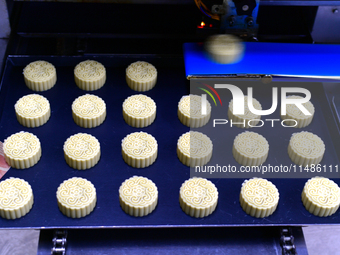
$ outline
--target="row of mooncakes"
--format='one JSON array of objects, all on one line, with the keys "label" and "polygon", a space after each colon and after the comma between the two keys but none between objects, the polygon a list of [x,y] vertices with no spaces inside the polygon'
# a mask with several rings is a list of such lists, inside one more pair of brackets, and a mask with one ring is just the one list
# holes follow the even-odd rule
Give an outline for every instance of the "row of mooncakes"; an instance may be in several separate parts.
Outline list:
[{"label": "row of mooncakes", "polygon": [[[78,218],[85,217],[93,211],[97,202],[97,196],[96,189],[91,182],[83,178],[73,177],[60,184],[57,190],[56,195],[59,209],[65,215],[72,218]],[[119,203],[124,212],[132,216],[139,217],[146,216],[154,211],[158,203],[158,189],[154,182],[145,177],[137,176],[133,176],[122,183],[119,189]],[[219,193],[215,185],[209,180],[202,178],[193,177],[183,183],[180,188],[179,195],[179,202],[180,206],[185,213],[193,217],[200,218],[208,216],[214,212],[218,203]],[[243,182],[240,193],[239,198],[240,205],[245,212],[250,215],[257,218],[262,218],[267,217],[274,213],[279,203],[279,191],[273,183],[265,179],[259,178],[252,178]],[[332,215],[338,210],[340,203],[340,188],[333,181],[323,177],[315,177],[308,180],[305,185],[301,195],[302,203],[309,212],[317,216],[324,217]],[[32,208],[34,201],[33,191],[29,183],[24,180],[17,178],[8,178],[0,183],[0,216],[7,219],[14,219],[19,218],[27,214]]]}]

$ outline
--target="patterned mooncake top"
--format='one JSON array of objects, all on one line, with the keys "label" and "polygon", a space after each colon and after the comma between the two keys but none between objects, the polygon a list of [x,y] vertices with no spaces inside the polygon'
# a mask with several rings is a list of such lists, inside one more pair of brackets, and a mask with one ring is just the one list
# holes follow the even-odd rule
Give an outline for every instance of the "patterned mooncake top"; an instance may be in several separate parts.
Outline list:
[{"label": "patterned mooncake top", "polygon": [[156,139],[151,135],[147,133],[143,132],[135,132],[126,136],[122,141],[122,150],[128,155],[135,158],[145,158],[149,157],[153,155],[157,152],[158,148],[158,145]]},{"label": "patterned mooncake top", "polygon": [[29,183],[22,179],[10,177],[12,178],[10,178],[0,182],[0,208],[2,209],[9,210],[13,210],[18,209],[24,206],[28,203],[33,199],[33,194],[32,189]]},{"label": "patterned mooncake top", "polygon": [[31,63],[24,68],[23,73],[26,79],[36,82],[40,82],[47,81],[56,76],[56,70],[54,66],[50,63],[45,61],[36,61]]},{"label": "patterned mooncake top", "polygon": [[5,155],[11,158],[16,159],[25,159],[30,158],[37,154],[41,148],[41,145],[39,139],[34,134],[27,132],[25,132],[21,131],[8,137],[4,142],[4,151]]},{"label": "patterned mooncake top", "polygon": [[123,103],[123,111],[130,116],[138,118],[143,118],[151,116],[155,113],[156,109],[156,105],[154,101],[150,97],[140,94],[132,96],[131,96],[126,99]]},{"label": "patterned mooncake top", "polygon": [[[260,115],[257,115],[251,112],[248,105],[248,96],[244,96],[244,114],[242,115],[238,114],[234,114],[236,116],[240,117],[240,118],[248,120],[253,119],[259,119],[260,117]],[[262,110],[262,107],[260,103],[254,98],[252,98],[252,103],[253,107],[257,110]],[[233,99],[232,99],[229,104],[229,110],[233,113]]]},{"label": "patterned mooncake top", "polygon": [[31,94],[23,97],[18,100],[15,105],[15,109],[16,113],[25,118],[35,118],[43,116],[50,110],[50,105],[48,100],[44,97],[40,95],[36,94]]},{"label": "patterned mooncake top", "polygon": [[182,185],[180,189],[180,195],[183,201],[187,204],[195,208],[205,208],[209,207],[213,205],[217,202],[218,198],[218,192],[216,186],[210,181],[204,178],[194,177],[185,181]]},{"label": "patterned mooncake top", "polygon": [[278,204],[279,198],[279,194],[278,190],[275,185],[271,182],[265,179],[259,178],[253,178],[243,182],[241,190],[241,195],[246,202],[252,206],[259,209],[263,209],[270,208]]},{"label": "patterned mooncake top", "polygon": [[236,136],[233,146],[238,152],[244,156],[252,158],[257,157],[255,158],[261,157],[267,154],[269,150],[269,145],[266,139],[261,135],[257,133],[253,132],[246,131]]},{"label": "patterned mooncake top", "polygon": [[155,202],[158,198],[158,190],[156,186],[152,181],[147,178],[138,176],[133,176],[123,182],[119,189],[119,196],[125,203],[135,207],[143,207],[148,206]]},{"label": "patterned mooncake top", "polygon": [[73,177],[73,178],[66,180],[58,186],[57,195],[57,199],[59,203],[68,208],[83,208],[88,206],[93,203],[96,198],[96,190],[93,184],[89,181],[83,178]]},{"label": "patterned mooncake top", "polygon": [[89,134],[83,133],[79,133],[77,134],[72,136],[68,138],[64,144],[64,152],[71,158],[75,160],[85,160],[93,158],[93,157],[97,156],[100,151],[100,144],[98,140],[93,136]]},{"label": "patterned mooncake top", "polygon": [[75,67],[74,71],[74,75],[81,80],[90,81],[100,80],[102,78],[106,75],[106,70],[104,66],[100,63],[96,61],[92,60],[87,60],[82,62],[81,62]]},{"label": "patterned mooncake top", "polygon": [[[191,95],[191,94],[187,96],[183,96],[179,102],[178,107],[182,114],[186,115],[187,117],[194,118],[199,118],[203,117],[201,110],[201,104],[202,106],[201,100],[202,102],[202,97],[197,95]],[[207,114],[210,114],[211,110],[211,106],[208,100],[207,103]]]},{"label": "patterned mooncake top", "polygon": [[304,187],[304,191],[306,195],[313,204],[315,204],[320,207],[334,207],[339,205],[340,203],[340,189],[338,185],[333,181],[327,178],[321,177],[315,177],[310,179],[306,182],[306,183]]},{"label": "patterned mooncake top", "polygon": [[95,118],[101,116],[106,110],[106,105],[104,101],[99,97],[94,95],[86,94],[75,99],[72,105],[72,109],[73,113],[74,113],[80,117],[87,118]]},{"label": "patterned mooncake top", "polygon": [[323,155],[325,151],[325,145],[321,138],[320,138],[316,135],[312,133],[304,131],[297,133],[293,133],[291,138],[289,144],[292,150],[297,154],[305,158],[317,158]]},{"label": "patterned mooncake top", "polygon": [[212,152],[213,148],[213,146],[212,142],[209,137],[204,134],[200,132],[192,131],[191,131],[182,135],[179,139],[177,145],[178,149],[184,154],[192,158],[199,158],[204,157],[208,155]]},{"label": "patterned mooncake top", "polygon": [[146,82],[153,81],[157,76],[157,71],[155,67],[151,64],[143,61],[138,61],[129,65],[126,70],[126,74],[130,79],[135,81],[138,82]]},{"label": "patterned mooncake top", "polygon": [[[314,115],[315,109],[313,105],[310,101],[307,102],[302,104],[308,111],[311,115],[306,115],[294,104],[287,104],[286,107],[286,115],[290,117],[291,118],[300,119],[304,119],[308,118],[312,115]],[[288,96],[287,99],[302,99],[302,97],[293,95],[294,96]]]}]

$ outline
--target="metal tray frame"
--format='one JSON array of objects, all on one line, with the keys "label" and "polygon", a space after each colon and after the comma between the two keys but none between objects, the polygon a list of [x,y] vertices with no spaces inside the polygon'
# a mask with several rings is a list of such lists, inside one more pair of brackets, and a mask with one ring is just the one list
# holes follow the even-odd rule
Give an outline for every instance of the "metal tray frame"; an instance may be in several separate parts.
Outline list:
[{"label": "metal tray frame", "polygon": [[[131,228],[251,226],[298,226],[314,224],[340,224],[340,211],[328,218],[320,218],[312,215],[306,211],[301,202],[300,195],[306,179],[275,179],[275,183],[281,194],[278,208],[273,215],[263,219],[254,218],[244,213],[239,204],[238,198],[241,185],[244,179],[212,179],[219,191],[219,203],[214,214],[202,219],[192,218],[184,213],[179,206],[178,198],[180,185],[190,176],[190,170],[179,161],[176,154],[176,147],[179,136],[190,130],[179,122],[177,115],[177,104],[181,97],[189,93],[189,84],[185,77],[183,58],[148,55],[94,55],[77,57],[15,56],[8,57],[1,85],[0,98],[0,141],[12,134],[24,130],[36,134],[42,143],[42,157],[38,164],[28,169],[22,170],[10,169],[3,178],[16,177],[23,178],[31,184],[34,194],[35,202],[31,211],[25,216],[16,220],[0,219],[0,228]],[[58,78],[57,84],[50,90],[40,93],[49,99],[52,111],[51,119],[43,126],[34,129],[22,127],[15,118],[14,104],[20,97],[33,92],[26,87],[22,75],[22,70],[29,62],[43,59],[56,65]],[[72,119],[71,108],[72,101],[78,96],[89,93],[78,88],[74,83],[73,70],[75,65],[86,59],[96,59],[107,67],[107,81],[103,88],[91,93],[102,97],[107,105],[107,118],[102,125],[93,129],[87,129],[77,126]],[[138,93],[128,88],[125,81],[125,68],[133,61],[144,60],[156,65],[158,72],[158,81],[154,89],[144,93],[154,99],[157,105],[157,116],[155,122],[147,128],[137,129],[129,126],[123,121],[121,105],[125,98]],[[98,200],[96,208],[90,215],[80,219],[72,219],[65,216],[57,209],[56,190],[61,182],[74,176],[83,177],[91,181],[96,187]],[[122,182],[133,175],[145,176],[155,182],[159,190],[159,202],[154,212],[147,216],[140,218],[131,217],[123,212],[119,205],[118,190]],[[68,137],[79,132],[87,132],[97,137],[101,144],[102,154],[99,164],[88,170],[80,171],[70,168],[64,160],[62,145]],[[144,169],[136,169],[128,166],[123,160],[121,154],[121,141],[127,134],[140,130],[150,133],[157,139],[159,146],[159,154],[155,164]],[[327,98],[323,93],[321,102],[329,109]],[[338,129],[331,131],[324,129],[339,137]],[[334,123],[334,118],[328,121]]]},{"label": "metal tray frame", "polygon": [[[228,228],[199,228],[194,231],[190,228],[173,228],[143,229],[142,235],[140,229],[96,229],[86,230],[82,229],[72,230],[67,230],[67,239],[66,254],[98,255],[107,254],[121,254],[123,249],[125,255],[144,254],[175,254],[188,255],[211,254],[237,254],[242,255],[255,254],[278,255],[283,248],[280,244],[281,234],[281,227],[257,227],[247,228],[232,227]],[[54,230],[40,230],[40,237],[37,255],[44,255],[51,252],[51,241],[54,237]],[[302,228],[295,227],[290,229],[294,237],[294,244],[297,254],[302,255],[308,255],[307,249],[303,235]]]}]

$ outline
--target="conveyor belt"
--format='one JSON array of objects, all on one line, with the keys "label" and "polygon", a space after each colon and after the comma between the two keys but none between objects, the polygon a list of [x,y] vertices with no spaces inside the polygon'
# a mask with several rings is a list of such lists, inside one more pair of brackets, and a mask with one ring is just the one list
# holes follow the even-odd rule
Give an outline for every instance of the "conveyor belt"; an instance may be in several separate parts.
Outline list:
[{"label": "conveyor belt", "polygon": [[340,79],[340,73],[339,63],[340,55],[340,45],[303,44],[281,43],[270,43],[248,42],[245,45],[245,53],[243,59],[237,63],[233,64],[220,64],[210,61],[206,55],[203,48],[203,44],[195,43],[188,43],[184,44],[184,51],[186,74],[188,78],[202,75],[211,76],[230,74],[249,74],[304,77],[329,78]]}]

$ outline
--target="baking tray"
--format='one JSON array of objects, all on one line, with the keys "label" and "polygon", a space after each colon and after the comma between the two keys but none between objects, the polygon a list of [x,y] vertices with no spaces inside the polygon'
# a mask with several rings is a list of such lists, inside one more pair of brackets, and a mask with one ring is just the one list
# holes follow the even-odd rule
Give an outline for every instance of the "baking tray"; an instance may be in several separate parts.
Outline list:
[{"label": "baking tray", "polygon": [[[38,136],[42,145],[42,157],[38,164],[26,170],[10,169],[3,178],[16,177],[23,178],[31,184],[35,200],[32,210],[24,217],[14,220],[0,219],[0,228],[96,228],[197,227],[248,226],[265,226],[325,224],[340,224],[340,211],[328,218],[319,218],[308,213],[302,205],[300,195],[306,179],[272,179],[280,192],[279,206],[272,216],[262,219],[254,218],[246,214],[239,205],[239,194],[241,185],[244,179],[210,179],[219,190],[219,202],[215,212],[206,218],[198,219],[186,215],[179,206],[179,189],[182,183],[190,177],[190,169],[179,161],[176,154],[176,147],[179,136],[190,130],[179,122],[177,115],[177,104],[181,97],[189,93],[189,85],[185,75],[183,58],[145,55],[99,55],[95,56],[69,57],[23,56],[8,56],[1,85],[0,104],[0,141],[12,134],[23,130],[31,132]],[[57,67],[58,82],[51,90],[40,93],[50,101],[52,112],[50,120],[43,126],[31,129],[21,126],[15,118],[14,104],[19,98],[33,92],[26,87],[21,70],[29,63],[41,59],[52,62]],[[80,90],[74,83],[73,70],[76,64],[87,59],[94,59],[104,64],[107,69],[107,81],[104,87],[91,93],[99,96],[105,100],[107,107],[107,118],[103,124],[93,129],[87,129],[77,126],[72,119],[71,106],[74,99],[88,92]],[[145,94],[153,98],[157,105],[157,116],[155,122],[147,128],[139,129],[128,126],[122,118],[122,103],[129,95],[138,94],[127,86],[125,80],[125,68],[133,61],[144,60],[156,65],[158,72],[158,81],[156,86]],[[56,191],[61,182],[74,176],[82,177],[91,181],[97,189],[97,206],[91,214],[81,219],[68,218],[59,211],[56,198]],[[133,175],[144,176],[154,181],[159,191],[159,202],[154,212],[142,218],[135,218],[124,213],[119,204],[118,190],[122,182]],[[74,170],[66,164],[63,154],[63,144],[68,137],[79,132],[86,132],[93,135],[100,141],[102,153],[99,163],[93,168],[83,171]],[[121,154],[121,141],[128,133],[142,130],[151,134],[157,139],[159,146],[158,158],[154,164],[144,169],[136,169],[128,166],[123,160]],[[324,98],[325,94],[319,95]],[[339,183],[339,179],[334,180]]]}]

